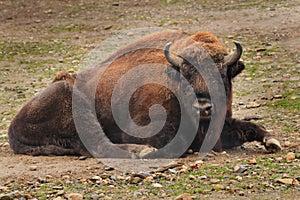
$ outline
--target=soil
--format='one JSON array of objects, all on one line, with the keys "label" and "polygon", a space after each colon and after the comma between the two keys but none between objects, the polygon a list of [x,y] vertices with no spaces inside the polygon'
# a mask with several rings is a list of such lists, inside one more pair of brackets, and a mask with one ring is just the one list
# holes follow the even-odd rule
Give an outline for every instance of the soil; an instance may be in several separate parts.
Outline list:
[{"label": "soil", "polygon": [[[0,120],[1,124],[0,157],[0,195],[5,193],[5,187],[13,183],[16,187],[42,177],[51,176],[51,182],[57,182],[63,180],[66,175],[71,176],[75,179],[88,179],[93,176],[105,173],[121,173],[104,165],[99,160],[91,158],[81,159],[75,156],[49,157],[40,156],[36,157],[14,154],[7,143],[7,128],[14,115],[28,99],[47,85],[58,71],[80,70],[80,64],[92,49],[106,39],[116,35],[118,31],[128,30],[128,36],[136,36],[136,28],[152,27],[169,28],[177,28],[192,32],[200,30],[207,30],[213,33],[229,48],[233,48],[232,40],[238,40],[243,44],[245,51],[243,56],[247,69],[234,80],[234,117],[242,119],[248,116],[253,116],[257,118],[255,122],[264,125],[274,138],[278,139],[283,144],[283,151],[273,154],[269,154],[257,143],[246,144],[241,148],[229,150],[224,154],[219,154],[205,158],[205,164],[235,163],[242,160],[248,160],[259,157],[268,158],[284,157],[288,152],[300,153],[300,132],[299,108],[300,68],[300,0],[282,1],[244,1],[240,0],[234,1],[223,0],[219,1],[205,0],[197,1],[190,0],[184,1],[151,1],[147,0],[139,1],[95,1],[89,0],[75,1],[65,0],[61,1],[31,0],[12,1],[8,0],[0,0],[0,81],[1,97]],[[278,192],[274,191],[263,193],[258,189],[246,196],[228,192],[223,193],[213,192],[209,193],[208,199],[227,198],[241,198],[258,199],[262,197],[266,199],[276,198],[283,199],[300,199],[299,186],[290,188],[290,192]],[[188,165],[200,158],[191,155],[186,158],[175,160]],[[300,159],[296,158],[291,165],[300,169]],[[261,196],[257,196],[258,190]]]}]

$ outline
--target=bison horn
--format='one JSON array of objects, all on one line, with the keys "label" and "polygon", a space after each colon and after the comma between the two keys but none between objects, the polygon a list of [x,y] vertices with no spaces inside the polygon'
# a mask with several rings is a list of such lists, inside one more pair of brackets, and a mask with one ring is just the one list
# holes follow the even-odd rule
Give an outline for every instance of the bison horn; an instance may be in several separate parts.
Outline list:
[{"label": "bison horn", "polygon": [[183,59],[177,56],[171,54],[170,51],[170,47],[172,43],[173,42],[170,42],[166,44],[164,48],[164,53],[167,60],[170,64],[176,67],[180,67],[183,62]]},{"label": "bison horn", "polygon": [[237,62],[240,58],[242,54],[243,50],[242,45],[238,42],[234,42],[234,43],[236,47],[236,51],[233,53],[229,55],[225,56],[224,61],[224,65],[227,66],[231,65]]}]

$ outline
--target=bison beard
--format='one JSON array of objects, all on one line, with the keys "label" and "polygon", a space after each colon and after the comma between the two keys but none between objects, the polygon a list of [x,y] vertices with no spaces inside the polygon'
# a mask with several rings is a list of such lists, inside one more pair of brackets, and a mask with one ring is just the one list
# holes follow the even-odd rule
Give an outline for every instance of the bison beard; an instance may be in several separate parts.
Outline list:
[{"label": "bison beard", "polygon": [[[118,51],[99,66],[87,70],[72,76],[63,72],[58,74],[50,85],[43,91],[31,99],[20,111],[13,120],[9,128],[9,137],[10,145],[14,152],[19,154],[42,155],[90,155],[83,144],[77,132],[72,111],[72,95],[78,92],[79,101],[87,106],[79,112],[84,113],[82,121],[88,121],[90,130],[94,134],[98,134],[99,139],[93,142],[100,145],[100,152],[99,157],[105,156],[105,151],[110,151],[115,145],[128,143],[149,145],[158,149],[169,143],[176,134],[180,123],[180,119],[185,112],[180,110],[180,106],[174,94],[167,88],[153,84],[147,84],[136,91],[132,97],[129,106],[130,113],[134,122],[140,125],[147,125],[149,121],[149,108],[155,104],[160,104],[166,109],[167,117],[165,125],[159,133],[149,138],[137,138],[124,133],[117,125],[112,114],[111,99],[114,86],[121,76],[136,66],[152,63],[158,63],[172,67],[183,75],[194,88],[198,101],[194,109],[200,109],[199,112],[208,113],[213,109],[206,85],[203,80],[191,65],[186,62],[184,58],[195,58],[203,61],[203,55],[195,54],[193,50],[195,43],[203,48],[215,62],[222,77],[226,93],[226,120],[219,140],[216,144],[214,150],[219,152],[224,148],[231,148],[239,146],[245,142],[258,141],[264,143],[269,134],[264,128],[253,123],[232,118],[232,79],[244,69],[244,64],[239,60],[242,53],[242,46],[236,42],[237,51],[229,55],[225,48],[210,32],[198,32],[192,35],[180,31],[168,30],[147,36]],[[198,132],[190,147],[195,151],[199,151],[209,125],[209,114],[200,120]],[[167,72],[163,74],[151,74],[171,82],[178,83],[180,79]],[[96,116],[89,109],[91,104],[87,99],[93,99],[95,95],[95,100]],[[113,157],[133,157],[129,152],[119,151]],[[97,83],[96,95],[91,90],[93,84]],[[100,125],[106,134],[97,132]],[[99,81],[97,74],[103,73]],[[165,47],[165,51],[162,50],[168,42],[173,42]],[[192,121],[185,126],[193,126]],[[103,72],[103,66],[108,66]],[[77,84],[77,89],[72,87]],[[150,46],[156,48],[146,48]]]}]

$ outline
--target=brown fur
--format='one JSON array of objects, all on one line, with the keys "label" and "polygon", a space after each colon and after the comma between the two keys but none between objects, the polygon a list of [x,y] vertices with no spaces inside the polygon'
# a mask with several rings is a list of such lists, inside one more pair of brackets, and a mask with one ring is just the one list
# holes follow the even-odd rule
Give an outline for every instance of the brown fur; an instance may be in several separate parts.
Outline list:
[{"label": "brown fur", "polygon": [[59,72],[55,77],[53,81],[51,82],[53,83],[55,82],[64,80],[72,85],[74,85],[75,81],[76,80],[74,75],[72,76],[66,72]]},{"label": "brown fur", "polygon": [[[244,65],[240,61],[232,66],[223,67],[224,56],[228,54],[225,47],[209,32],[198,32],[192,35],[179,31],[169,30],[147,36],[119,50],[99,66],[82,72],[73,77],[63,71],[57,75],[52,83],[41,93],[28,102],[21,110],[12,122],[9,130],[10,144],[15,153],[21,153],[39,155],[87,154],[86,150],[82,144],[75,129],[71,110],[72,94],[78,91],[72,89],[73,84],[85,96],[92,100],[95,96],[95,105],[97,118],[110,141],[105,140],[101,134],[102,145],[109,148],[109,143],[124,143],[147,144],[157,148],[163,147],[175,136],[180,123],[180,117],[185,114],[181,112],[179,103],[175,96],[168,88],[155,84],[144,84],[151,76],[144,76],[141,83],[142,87],[135,91],[130,100],[129,109],[132,118],[135,123],[141,126],[147,125],[150,121],[149,114],[149,108],[155,104],[160,104],[166,109],[167,117],[165,125],[161,131],[154,136],[146,138],[139,138],[133,137],[121,131],[114,120],[111,109],[111,100],[113,89],[122,76],[137,66],[155,63],[165,65],[170,65],[166,60],[163,52],[163,48],[167,42],[173,42],[170,51],[174,54],[200,59],[200,61],[208,55],[204,52],[199,55],[193,55],[193,46],[195,42],[206,50],[216,63],[222,76],[226,91],[227,117],[221,138],[224,143],[224,147],[228,148],[240,145],[244,142],[255,140],[261,141],[268,133],[253,123],[236,120],[231,118],[232,114],[231,106],[232,98],[232,92],[231,79],[243,70]],[[184,65],[180,70],[194,88],[197,93],[201,94],[207,92],[207,86],[203,80],[191,65]],[[201,120],[197,136],[190,147],[197,151],[200,147],[208,127],[209,121]],[[179,80],[173,80],[163,71],[156,71],[150,75],[175,85]],[[123,90],[118,94],[120,103],[127,91],[125,85]],[[220,139],[214,149],[219,151],[222,149],[222,143]],[[87,122],[89,120],[90,111],[85,110]],[[92,88],[96,83],[96,95]],[[231,138],[238,141],[230,143]],[[253,130],[248,134],[247,129]],[[102,73],[101,78],[97,77]],[[107,66],[106,70],[103,66]]]}]

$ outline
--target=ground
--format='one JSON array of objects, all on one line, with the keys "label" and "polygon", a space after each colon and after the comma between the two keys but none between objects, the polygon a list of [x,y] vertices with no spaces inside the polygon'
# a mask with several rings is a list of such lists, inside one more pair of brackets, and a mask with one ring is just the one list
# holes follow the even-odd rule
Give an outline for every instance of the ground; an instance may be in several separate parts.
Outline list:
[{"label": "ground", "polygon": [[[92,1],[88,0],[76,1],[67,0],[61,1],[29,0],[23,1],[0,0],[0,103],[0,199],[9,198],[43,199],[66,198],[81,194],[87,199],[120,199],[172,199],[181,194],[186,193],[196,199],[300,199],[300,132],[300,95],[299,91],[300,85],[300,0],[285,1],[277,0],[260,1],[256,0],[218,1],[208,0],[126,1]],[[242,119],[250,116],[257,123],[264,125],[274,138],[278,139],[284,148],[281,152],[270,154],[258,143],[247,144],[242,147],[221,153],[212,153],[201,159],[195,155],[190,155],[186,158],[175,160],[176,165],[163,170],[153,169],[152,173],[133,174],[121,172],[106,166],[96,159],[67,156],[59,157],[35,157],[13,154],[8,145],[7,129],[11,120],[25,102],[36,93],[46,87],[58,71],[67,71],[71,72],[79,70],[84,58],[88,57],[88,53],[106,39],[124,30],[129,30],[128,37],[134,37],[136,33],[134,29],[146,27],[179,28],[191,32],[202,30],[212,31],[228,48],[233,48],[232,41],[237,39],[244,45],[244,53],[242,58],[246,64],[246,70],[234,80],[234,117]]]}]

